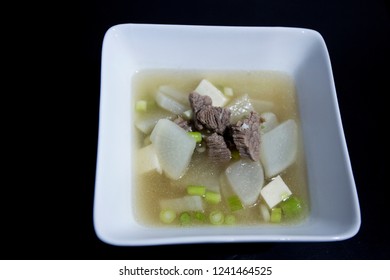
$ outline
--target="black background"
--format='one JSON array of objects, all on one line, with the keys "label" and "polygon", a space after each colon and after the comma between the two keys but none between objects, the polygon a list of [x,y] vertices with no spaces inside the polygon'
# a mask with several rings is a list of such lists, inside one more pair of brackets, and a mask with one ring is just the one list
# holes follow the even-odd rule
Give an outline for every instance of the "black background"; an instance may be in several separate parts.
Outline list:
[{"label": "black background", "polygon": [[[2,245],[0,259],[390,259],[390,205],[388,169],[388,120],[389,104],[386,99],[390,94],[390,3],[384,0],[339,0],[317,1],[210,0],[184,1],[130,0],[90,1],[77,3],[61,2],[50,5],[31,4],[23,9],[13,23],[3,28],[3,44],[15,52],[4,52],[4,57],[11,60],[5,77],[13,76],[11,94],[13,101],[3,101],[3,110],[10,109],[3,130],[10,143],[3,146],[4,154],[12,156],[3,158],[7,166],[3,171],[4,178],[0,229]],[[362,222],[360,230],[356,236],[344,241],[317,243],[257,243],[211,244],[137,247],[116,247],[102,243],[95,235],[92,221],[99,110],[101,51],[103,37],[108,28],[119,23],[147,23],[246,26],[280,26],[309,28],[320,32],[326,43],[330,55],[342,120],[360,202]],[[22,28],[15,27],[19,19],[27,19]]]}]

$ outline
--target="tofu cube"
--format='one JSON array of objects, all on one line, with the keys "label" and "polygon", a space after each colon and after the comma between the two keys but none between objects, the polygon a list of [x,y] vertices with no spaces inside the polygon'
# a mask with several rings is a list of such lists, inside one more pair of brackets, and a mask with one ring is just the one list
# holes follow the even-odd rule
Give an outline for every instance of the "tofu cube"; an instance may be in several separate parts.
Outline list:
[{"label": "tofu cube", "polygon": [[199,84],[194,91],[201,95],[205,95],[209,96],[212,100],[212,105],[218,107],[222,107],[226,104],[228,100],[221,91],[217,88],[210,82],[206,79],[203,79]]},{"label": "tofu cube", "polygon": [[272,181],[262,188],[261,193],[261,195],[264,199],[270,209],[274,208],[274,207],[282,201],[289,197],[292,193],[281,177],[279,176],[275,177]]}]

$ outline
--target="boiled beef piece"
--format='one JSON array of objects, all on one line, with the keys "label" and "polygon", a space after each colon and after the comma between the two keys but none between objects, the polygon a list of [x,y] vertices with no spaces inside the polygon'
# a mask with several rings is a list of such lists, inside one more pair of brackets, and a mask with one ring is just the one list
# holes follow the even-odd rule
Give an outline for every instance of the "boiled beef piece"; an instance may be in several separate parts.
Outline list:
[{"label": "boiled beef piece", "polygon": [[206,138],[206,142],[208,150],[208,155],[211,160],[215,162],[225,162],[230,160],[231,158],[231,153],[226,144],[224,138],[220,135],[214,132],[214,133],[207,137]]},{"label": "boiled beef piece", "polygon": [[196,116],[200,110],[201,110],[206,107],[211,106],[212,106],[212,99],[208,96],[201,95],[195,92],[191,92],[189,95],[189,99],[190,105],[192,109],[194,117],[194,125],[197,130],[203,130],[203,125],[197,120]]},{"label": "boiled beef piece", "polygon": [[196,117],[198,121],[199,122],[207,129],[211,131],[215,131],[217,133],[222,135],[228,125],[230,125],[230,117],[231,113],[229,109],[222,108],[220,107],[215,107],[212,106],[201,109],[197,114]]},{"label": "boiled beef piece", "polygon": [[192,131],[191,123],[188,121],[179,116],[174,120],[172,121],[175,123],[186,131],[188,131],[186,132]]},{"label": "boiled beef piece", "polygon": [[241,157],[249,158],[255,161],[259,161],[260,136],[259,128],[260,124],[260,118],[257,113],[252,111],[249,116],[244,119],[237,122],[237,124],[231,127],[233,141]]},{"label": "boiled beef piece", "polygon": [[189,99],[194,115],[194,122],[195,128],[199,130],[206,129],[217,133],[222,135],[228,125],[230,125],[230,117],[231,113],[230,110],[225,108],[212,106],[210,97],[200,95],[196,92],[192,92],[189,97]]}]

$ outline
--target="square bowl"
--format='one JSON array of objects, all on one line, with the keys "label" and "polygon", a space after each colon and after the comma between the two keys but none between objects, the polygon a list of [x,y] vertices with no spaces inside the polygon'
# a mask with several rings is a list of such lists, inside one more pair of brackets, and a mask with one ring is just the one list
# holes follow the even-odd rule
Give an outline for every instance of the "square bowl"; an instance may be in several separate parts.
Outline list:
[{"label": "square bowl", "polygon": [[[318,32],[309,29],[280,27],[236,27],[135,24],[122,24],[111,27],[106,33],[103,42],[101,72],[101,90],[96,178],[93,219],[96,234],[103,241],[109,244],[123,246],[136,246],[170,244],[222,242],[325,241],[345,240],[355,235],[360,227],[360,211],[356,189],[341,121],[329,55],[324,40]],[[149,227],[137,222],[132,205],[134,197],[132,171],[134,167],[132,143],[132,84],[132,77],[140,71],[149,69],[234,70],[256,71],[267,70],[284,72],[291,76],[295,83],[307,169],[307,176],[310,204],[310,213],[304,222],[294,226],[264,227],[260,226],[206,227],[191,227],[187,228],[173,227]]]}]

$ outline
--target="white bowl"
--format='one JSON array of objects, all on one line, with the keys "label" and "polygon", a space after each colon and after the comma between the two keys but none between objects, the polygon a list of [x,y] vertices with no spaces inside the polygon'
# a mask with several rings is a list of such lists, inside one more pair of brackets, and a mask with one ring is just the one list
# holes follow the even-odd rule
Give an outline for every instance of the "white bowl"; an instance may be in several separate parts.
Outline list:
[{"label": "white bowl", "polygon": [[[343,131],[329,56],[324,40],[318,32],[309,29],[276,27],[228,27],[138,24],[122,24],[111,27],[105,34],[102,51],[100,115],[94,210],[94,226],[98,237],[104,242],[115,245],[145,245],[220,242],[323,241],[345,240],[353,236],[358,232],[360,225],[360,212],[357,194]],[[309,216],[304,222],[294,226],[263,227],[259,226],[170,228],[148,227],[140,224],[136,221],[132,207],[133,197],[131,171],[133,167],[131,145],[132,141],[131,86],[132,77],[136,72],[145,69],[256,70],[275,70],[290,74],[295,81],[303,136],[304,150],[306,157],[310,203],[311,207]]]}]

